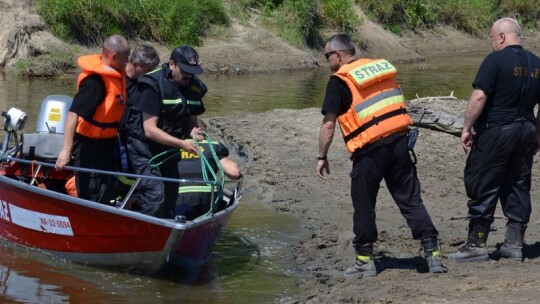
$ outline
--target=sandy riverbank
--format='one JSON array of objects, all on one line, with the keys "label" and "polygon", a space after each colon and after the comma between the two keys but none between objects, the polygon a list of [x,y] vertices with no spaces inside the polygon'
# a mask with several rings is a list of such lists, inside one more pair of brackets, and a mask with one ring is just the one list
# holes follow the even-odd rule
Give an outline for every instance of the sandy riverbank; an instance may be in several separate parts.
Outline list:
[{"label": "sandy riverbank", "polygon": [[[275,110],[264,113],[208,119],[213,133],[220,134],[228,143],[235,142],[243,158],[242,165],[247,172],[244,190],[264,204],[271,204],[276,210],[298,217],[312,236],[289,249],[294,252],[297,269],[310,273],[311,279],[297,282],[306,289],[298,303],[513,303],[534,302],[540,295],[537,287],[540,281],[537,269],[540,263],[540,215],[535,203],[540,199],[539,176],[533,172],[533,215],[526,235],[525,264],[491,260],[478,264],[458,264],[447,262],[450,273],[439,275],[425,273],[419,244],[411,238],[411,233],[383,183],[378,199],[377,214],[380,236],[375,248],[379,274],[373,278],[361,280],[344,279],[342,270],[354,261],[354,252],[350,243],[352,236],[352,209],[349,192],[351,162],[340,137],[336,137],[329,156],[331,173],[326,181],[319,180],[315,173],[318,129],[322,118],[318,108],[301,110]],[[466,215],[466,197],[463,185],[462,172],[466,157],[459,145],[458,137],[445,133],[422,128],[417,145],[418,169],[424,201],[440,233],[443,255],[456,251],[465,239],[467,222],[460,218]],[[490,251],[504,239],[505,220],[497,218],[487,244]],[[533,168],[538,169],[538,159]]]}]

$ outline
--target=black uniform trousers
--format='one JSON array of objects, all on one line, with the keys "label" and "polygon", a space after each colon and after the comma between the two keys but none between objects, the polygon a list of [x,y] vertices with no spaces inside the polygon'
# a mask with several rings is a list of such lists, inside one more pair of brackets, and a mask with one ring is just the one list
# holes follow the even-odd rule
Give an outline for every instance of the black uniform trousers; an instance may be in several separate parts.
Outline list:
[{"label": "black uniform trousers", "polygon": [[[174,218],[174,211],[178,193],[179,182],[166,182],[155,179],[146,179],[142,178],[137,187],[137,192],[141,201],[141,212],[145,214],[161,218]],[[147,143],[141,141],[132,137],[128,137],[127,142],[128,155],[135,173],[143,175],[148,175],[156,177],[163,177],[179,179],[178,167],[179,155],[171,158],[156,167],[150,165],[150,160],[158,153],[152,153]]]},{"label": "black uniform trousers", "polygon": [[[117,171],[117,138],[107,139],[95,139],[86,137],[79,134],[75,134],[73,151],[72,153],[74,158],[73,165],[78,167],[108,171]],[[76,172],[75,178],[78,197],[101,203],[109,204],[110,200],[114,200],[116,196],[115,189],[116,177],[111,175],[83,172]]]},{"label": "black uniform trousers", "polygon": [[353,219],[353,231],[355,235],[353,242],[354,247],[358,249],[362,245],[375,242],[378,237],[375,208],[377,195],[380,187],[380,183],[384,179],[393,198],[411,230],[413,239],[436,238],[438,233],[423,203],[420,193],[420,184],[416,173],[416,169],[407,150],[407,136],[401,136],[394,141],[370,150],[361,155],[355,156],[351,176],[351,192],[354,210]]},{"label": "black uniform trousers", "polygon": [[530,192],[531,184],[531,170],[534,152],[536,133],[536,125],[528,120],[520,120],[509,124],[500,126],[491,124],[479,127],[474,137],[473,146],[469,154],[464,171],[464,181],[467,194],[469,198],[468,204],[469,210],[468,216],[470,220],[488,221],[493,222],[496,206],[499,199],[505,216],[511,221],[525,224],[529,222],[531,210]]}]

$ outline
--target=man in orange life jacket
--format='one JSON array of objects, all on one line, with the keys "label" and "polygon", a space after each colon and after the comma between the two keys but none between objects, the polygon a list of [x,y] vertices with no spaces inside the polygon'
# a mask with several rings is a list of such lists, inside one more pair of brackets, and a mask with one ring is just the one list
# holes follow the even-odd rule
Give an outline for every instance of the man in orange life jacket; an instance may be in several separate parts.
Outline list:
[{"label": "man in orange life jacket", "polygon": [[[113,35],[105,39],[102,50],[102,54],[88,55],[79,57],[78,64],[82,70],[78,78],[78,90],[74,98],[66,120],[63,148],[60,153],[56,163],[56,168],[60,169],[69,164],[73,155],[73,165],[77,167],[104,170],[116,170],[115,158],[117,146],[117,136],[118,128],[125,106],[126,94],[125,69],[130,53],[130,47],[126,39],[118,35]],[[108,203],[110,199],[114,198],[114,194],[107,190],[107,186],[113,178],[105,175],[77,172],[75,181],[79,197],[102,203]]]},{"label": "man in orange life jacket", "polygon": [[351,174],[351,192],[354,210],[353,221],[354,238],[353,243],[356,253],[356,260],[353,266],[345,270],[345,276],[363,277],[372,276],[377,274],[373,257],[374,243],[378,237],[375,215],[376,199],[381,180],[385,180],[388,188],[412,232],[413,238],[421,241],[430,273],[442,273],[447,271],[439,252],[437,236],[438,232],[433,224],[420,196],[420,185],[416,175],[416,169],[407,150],[407,128],[412,122],[405,109],[405,102],[399,86],[395,81],[396,69],[386,60],[361,59],[356,56],[355,45],[347,34],[336,34],[327,41],[325,48],[325,55],[333,75],[329,79],[321,112],[324,116],[319,135],[319,151],[316,172],[321,179],[326,179],[325,172],[329,174],[329,163],[327,156],[333,138],[336,121],[338,121],[348,150],[352,154],[353,166]]}]

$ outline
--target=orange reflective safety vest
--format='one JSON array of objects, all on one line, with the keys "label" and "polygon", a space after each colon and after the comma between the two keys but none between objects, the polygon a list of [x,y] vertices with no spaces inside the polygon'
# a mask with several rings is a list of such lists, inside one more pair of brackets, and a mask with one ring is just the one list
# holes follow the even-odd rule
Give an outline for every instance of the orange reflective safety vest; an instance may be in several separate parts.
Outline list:
[{"label": "orange reflective safety vest", "polygon": [[348,111],[337,118],[348,150],[352,153],[361,148],[382,138],[397,132],[406,130],[408,126],[412,124],[412,120],[407,113],[404,97],[398,84],[395,80],[397,72],[394,66],[384,59],[360,59],[343,66],[334,74],[346,83],[352,94],[352,104]]},{"label": "orange reflective safety vest", "polygon": [[82,70],[78,78],[77,86],[79,87],[83,79],[92,74],[98,74],[102,77],[105,87],[105,99],[96,109],[94,116],[89,120],[79,116],[76,132],[89,138],[102,139],[114,138],[117,136],[118,128],[120,122],[125,108],[126,92],[126,87],[125,76],[111,67],[103,64],[101,55],[87,55],[79,57],[78,64]]}]

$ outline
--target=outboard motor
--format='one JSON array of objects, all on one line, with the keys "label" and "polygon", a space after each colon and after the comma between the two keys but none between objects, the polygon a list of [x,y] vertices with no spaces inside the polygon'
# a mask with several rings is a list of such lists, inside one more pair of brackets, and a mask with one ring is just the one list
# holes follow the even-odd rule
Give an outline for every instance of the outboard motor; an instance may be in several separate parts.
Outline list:
[{"label": "outboard motor", "polygon": [[50,95],[45,98],[42,102],[40,111],[37,119],[36,126],[36,133],[56,133],[63,134],[66,120],[68,112],[71,106],[73,98],[69,96],[65,95]]},{"label": "outboard motor", "polygon": [[39,159],[53,161],[57,158],[63,146],[63,134],[67,117],[73,98],[66,95],[49,95],[42,102],[41,107],[36,124],[36,133],[32,134],[23,134],[22,154],[24,158],[31,159]]}]

